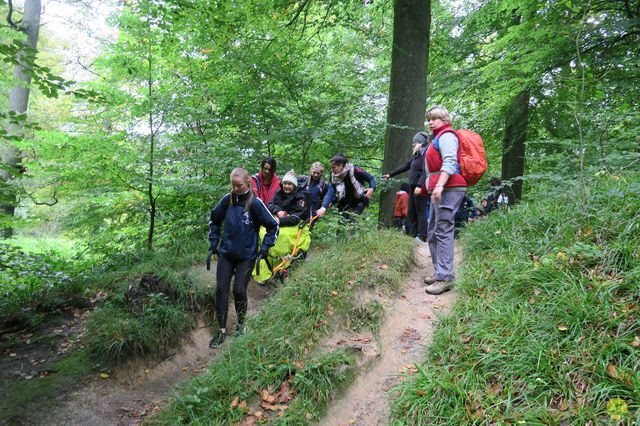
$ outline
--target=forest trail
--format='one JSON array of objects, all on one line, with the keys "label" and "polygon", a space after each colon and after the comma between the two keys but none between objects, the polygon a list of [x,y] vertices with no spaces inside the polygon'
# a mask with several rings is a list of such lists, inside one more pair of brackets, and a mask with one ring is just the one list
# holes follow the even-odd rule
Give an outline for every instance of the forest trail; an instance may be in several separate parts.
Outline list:
[{"label": "forest trail", "polygon": [[[387,314],[381,328],[379,350],[364,351],[365,358],[361,367],[363,371],[352,385],[344,392],[342,397],[331,403],[324,418],[320,423],[321,426],[341,426],[356,425],[367,426],[388,424],[390,411],[388,390],[402,378],[402,373],[412,374],[416,372],[414,365],[424,362],[426,347],[430,343],[433,329],[438,317],[449,312],[458,294],[454,290],[438,296],[428,295],[425,291],[424,277],[434,275],[427,243],[417,246],[415,253],[417,266],[412,272],[405,286],[402,298],[385,300]],[[462,251],[456,247],[455,262],[457,269],[462,261]]]},{"label": "forest trail", "polygon": [[[52,425],[136,425],[141,423],[145,417],[161,406],[172,396],[176,386],[194,376],[202,374],[213,361],[219,352],[208,347],[213,332],[205,319],[201,318],[195,328],[179,349],[175,349],[159,360],[139,360],[130,362],[113,370],[107,379],[101,379],[97,372],[94,378],[89,378],[87,382],[71,392],[60,397],[56,409],[45,413],[31,413],[32,418],[27,418],[23,424]],[[259,312],[272,289],[253,284],[249,286],[249,307],[248,314],[252,316]],[[215,264],[212,264],[211,271],[207,271],[202,264],[193,268],[200,282],[214,290],[215,274]],[[236,321],[235,309],[230,305],[228,325],[233,329]]]},{"label": "forest trail", "polygon": [[[425,346],[429,344],[433,327],[438,317],[449,312],[457,293],[451,292],[438,296],[425,294],[423,278],[433,273],[427,244],[416,247],[416,266],[403,286],[404,292],[400,298],[382,298],[387,314],[380,330],[380,344],[365,338],[362,346],[363,358],[360,362],[362,373],[341,397],[331,404],[321,425],[375,425],[387,423],[389,414],[388,391],[401,377],[402,372],[414,372],[413,364],[424,361]],[[165,355],[163,359],[131,361],[109,372],[109,377],[104,379],[97,373],[71,391],[60,394],[55,402],[56,409],[25,413],[20,423],[38,425],[137,425],[166,402],[172,396],[176,386],[192,377],[203,373],[220,352],[207,348],[212,333],[203,316],[182,347]],[[250,284],[249,289],[249,316],[259,313],[272,288]],[[193,267],[201,283],[214,289],[215,267],[207,272],[203,266]],[[229,307],[229,326],[235,325],[235,309]],[[341,345],[342,336],[332,336],[328,345]],[[456,266],[461,262],[462,254],[456,251]]]}]

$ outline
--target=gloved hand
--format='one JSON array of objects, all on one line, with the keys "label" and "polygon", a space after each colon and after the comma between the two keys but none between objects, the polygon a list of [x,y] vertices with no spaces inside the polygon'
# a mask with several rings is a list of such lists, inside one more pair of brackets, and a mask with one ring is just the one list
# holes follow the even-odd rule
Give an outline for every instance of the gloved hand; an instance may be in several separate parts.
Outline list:
[{"label": "gloved hand", "polygon": [[206,265],[206,269],[209,270],[210,270],[212,256],[217,255],[219,254],[218,250],[216,246],[212,244],[209,249],[208,254]]},{"label": "gloved hand", "polygon": [[264,259],[269,270],[273,270],[269,262],[268,257],[268,253],[269,249],[263,246],[262,246],[258,255],[256,259],[256,271],[257,275],[260,275],[260,269],[261,261]]}]

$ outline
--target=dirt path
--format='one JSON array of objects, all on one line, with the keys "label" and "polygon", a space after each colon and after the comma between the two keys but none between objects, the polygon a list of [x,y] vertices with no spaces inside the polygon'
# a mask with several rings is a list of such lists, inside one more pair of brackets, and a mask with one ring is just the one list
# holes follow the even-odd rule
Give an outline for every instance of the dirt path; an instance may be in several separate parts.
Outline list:
[{"label": "dirt path", "polygon": [[[433,327],[439,316],[448,313],[456,298],[455,290],[439,296],[428,295],[424,290],[423,278],[434,274],[427,244],[416,247],[417,267],[410,276],[403,295],[400,299],[385,301],[390,305],[385,307],[388,313],[380,330],[381,344],[379,350],[365,352],[364,370],[356,381],[344,392],[344,396],[330,405],[324,420],[319,424],[323,426],[348,425],[387,425],[390,410],[387,392],[400,378],[400,374],[411,369],[414,364],[424,362],[425,348],[430,342]],[[456,250],[456,267],[462,261],[462,254]]]},{"label": "dirt path", "polygon": [[[113,371],[107,379],[102,379],[97,375],[79,388],[61,397],[54,411],[42,414],[34,413],[32,418],[26,419],[24,424],[53,425],[139,425],[144,417],[163,404],[173,393],[176,385],[194,376],[202,373],[220,351],[209,349],[208,345],[211,338],[211,330],[202,318],[198,324],[181,348],[167,355],[164,360],[130,362]],[[249,286],[249,316],[254,315],[260,311],[271,289],[259,286],[252,282]],[[215,265],[209,272],[202,266],[195,270],[201,277],[200,281],[213,289],[215,277]],[[230,305],[228,325],[233,329],[235,325],[235,309]]]}]

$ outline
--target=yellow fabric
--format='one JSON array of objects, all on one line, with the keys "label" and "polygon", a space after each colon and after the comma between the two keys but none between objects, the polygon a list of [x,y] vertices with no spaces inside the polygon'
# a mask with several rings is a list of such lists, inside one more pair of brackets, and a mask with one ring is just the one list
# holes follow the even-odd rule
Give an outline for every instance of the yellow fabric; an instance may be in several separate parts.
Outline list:
[{"label": "yellow fabric", "polygon": [[[291,254],[294,248],[299,229],[296,225],[291,227],[283,227],[279,228],[279,234],[275,245],[269,250],[269,261],[273,269],[282,262],[286,256]],[[300,251],[308,251],[311,243],[311,237],[308,225],[304,225],[298,243],[298,255]],[[256,282],[263,282],[269,279],[273,275],[267,266],[263,259],[260,264],[260,274],[258,275],[254,265],[253,277]],[[261,242],[266,233],[266,229],[262,227],[259,233]],[[286,268],[290,265],[291,261],[286,261],[282,267]]]}]

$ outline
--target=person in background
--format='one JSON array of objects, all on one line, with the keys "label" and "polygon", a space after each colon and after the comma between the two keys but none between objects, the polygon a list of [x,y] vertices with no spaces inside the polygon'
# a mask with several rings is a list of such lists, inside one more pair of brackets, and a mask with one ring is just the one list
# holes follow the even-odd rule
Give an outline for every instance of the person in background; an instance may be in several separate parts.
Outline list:
[{"label": "person in background", "polygon": [[428,144],[428,135],[423,132],[416,133],[412,140],[412,155],[409,160],[381,177],[386,180],[404,172],[409,171],[409,186],[410,184],[408,211],[408,234],[415,238],[417,243],[422,243],[426,242],[427,236],[427,219],[428,197],[422,195],[422,189],[427,177],[423,172],[424,157]]},{"label": "person in background", "polygon": [[454,219],[455,225],[454,238],[457,238],[459,232],[466,224],[468,222],[474,221],[477,217],[477,212],[473,200],[469,197],[465,195],[455,215]]},{"label": "person in background", "polygon": [[329,185],[324,178],[324,165],[320,162],[315,162],[311,165],[309,177],[303,175],[298,177],[298,186],[301,190],[310,192],[311,198],[312,215],[315,215],[316,211],[322,206],[323,199],[327,192]]},{"label": "person in background", "polygon": [[431,202],[427,233],[430,252],[435,272],[434,276],[425,278],[426,288],[426,293],[437,295],[451,289],[455,280],[454,261],[454,216],[460,205],[466,193],[467,183],[459,172],[459,166],[457,157],[459,144],[459,140],[450,123],[450,115],[445,108],[437,106],[427,110],[426,117],[432,133],[432,141],[429,145],[425,155],[425,172],[429,175],[426,185],[426,189],[431,195]]},{"label": "person in background", "polygon": [[406,233],[408,225],[407,220],[409,199],[410,185],[406,182],[401,184],[400,190],[396,192],[394,202],[394,210],[393,214],[394,218],[394,225],[396,229],[404,231]]},{"label": "person in background", "polygon": [[281,183],[282,189],[278,191],[272,200],[267,206],[268,210],[278,219],[280,227],[293,226],[298,225],[301,221],[306,220],[309,216],[309,207],[307,204],[306,198],[301,188],[298,188],[298,180],[294,171],[292,170],[283,177]]},{"label": "person in background", "polygon": [[[216,314],[219,330],[210,343],[211,349],[221,345],[227,337],[228,294],[232,276],[235,276],[233,291],[237,320],[236,333],[240,335],[245,329],[244,323],[248,305],[247,290],[256,258],[266,258],[270,247],[275,244],[278,233],[278,222],[259,198],[254,196],[250,188],[250,174],[244,168],[234,168],[230,175],[232,191],[222,198],[211,212],[209,221],[210,231],[208,236],[210,243],[209,253],[218,256],[216,275],[216,290],[215,294]],[[260,246],[258,234],[261,225],[266,228],[266,234]]]},{"label": "person in background", "polygon": [[266,204],[270,202],[280,188],[280,181],[276,173],[277,163],[275,159],[271,157],[266,157],[261,162],[261,171],[251,177],[251,187],[254,194],[258,197]]},{"label": "person in background", "polygon": [[[331,171],[329,188],[323,200],[322,206],[317,212],[317,217],[322,217],[330,206],[335,203],[340,213],[350,222],[354,221],[353,215],[360,215],[368,205],[376,186],[375,178],[361,168],[350,163],[344,155],[340,154],[336,154],[330,161]],[[368,182],[369,188],[364,187]]]}]

